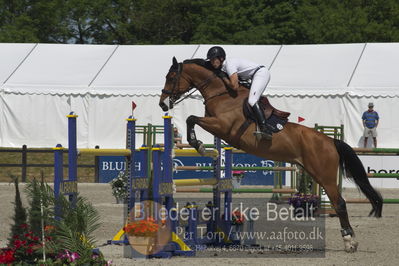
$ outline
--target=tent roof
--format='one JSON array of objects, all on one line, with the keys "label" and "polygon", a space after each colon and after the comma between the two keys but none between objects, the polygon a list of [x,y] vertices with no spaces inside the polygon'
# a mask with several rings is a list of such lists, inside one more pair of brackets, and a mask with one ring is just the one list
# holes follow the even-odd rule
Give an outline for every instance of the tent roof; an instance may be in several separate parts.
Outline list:
[{"label": "tent roof", "polygon": [[271,71],[272,77],[269,85],[270,89],[277,94],[292,94],[294,90],[313,95],[316,94],[336,94],[345,93],[349,82],[361,54],[364,44],[343,44],[341,45],[301,45],[283,46]]},{"label": "tent roof", "polygon": [[398,67],[397,67],[399,60],[399,43],[372,43],[366,45],[364,51],[355,73],[348,87],[350,88],[352,93],[363,95],[399,95],[398,88],[399,90],[399,82]]},{"label": "tent roof", "polygon": [[172,63],[172,58],[175,54],[181,60],[193,57],[198,45],[166,45],[162,46],[150,45],[143,46],[139,44],[134,46],[118,46],[112,56],[91,85],[92,89],[99,93],[107,93],[110,91],[115,91],[129,94],[133,91],[135,93],[154,94],[158,94],[165,81],[165,77]]},{"label": "tent roof", "polygon": [[[109,45],[28,44],[4,44],[0,45],[0,55],[2,59],[0,66],[1,89],[9,92],[33,94],[83,94],[87,93],[113,95],[148,95],[159,94],[164,83],[165,75],[171,64],[171,60],[174,55],[180,61],[190,58],[204,58],[210,45],[131,45],[127,46]],[[243,57],[269,67],[272,77],[267,89],[266,93],[276,95],[334,95],[348,93],[361,96],[399,96],[399,76],[396,72],[396,65],[399,60],[399,43],[361,43],[357,44],[297,45],[223,45],[229,57]]]},{"label": "tent roof", "polygon": [[4,43],[0,43],[0,56],[1,60],[0,67],[0,79],[3,84],[8,81],[12,74],[29,54],[35,46],[35,44],[18,44]]}]

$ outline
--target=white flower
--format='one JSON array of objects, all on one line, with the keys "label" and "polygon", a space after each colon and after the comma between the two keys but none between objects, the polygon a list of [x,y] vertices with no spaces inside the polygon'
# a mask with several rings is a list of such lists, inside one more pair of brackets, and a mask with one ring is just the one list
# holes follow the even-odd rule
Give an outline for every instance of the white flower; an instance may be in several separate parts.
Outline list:
[{"label": "white flower", "polygon": [[117,177],[113,179],[110,183],[112,189],[112,193],[115,197],[120,198],[126,198],[128,195],[128,174],[123,172],[120,172]]}]

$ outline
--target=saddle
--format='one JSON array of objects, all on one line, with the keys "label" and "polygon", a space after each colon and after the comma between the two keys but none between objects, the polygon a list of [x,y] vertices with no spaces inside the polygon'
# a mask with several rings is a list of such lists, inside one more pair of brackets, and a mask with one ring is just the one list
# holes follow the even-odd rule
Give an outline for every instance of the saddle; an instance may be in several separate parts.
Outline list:
[{"label": "saddle", "polygon": [[[290,114],[289,112],[281,111],[273,107],[265,96],[262,96],[259,101],[259,106],[263,109],[265,116],[266,122],[273,133],[276,133],[284,129],[284,125],[288,122],[288,118]],[[234,137],[232,142],[235,147],[239,148],[238,145],[240,139],[242,135],[252,123],[256,122],[256,117],[251,107],[248,102],[248,97],[243,102],[243,112],[245,119],[244,123],[240,127],[237,133]]]},{"label": "saddle", "polygon": [[[287,121],[290,114],[289,112],[280,111],[272,106],[267,98],[268,97],[262,96],[259,101],[259,106],[263,109],[265,116],[266,122],[271,126],[275,128],[276,132],[280,131],[283,128],[279,129],[279,127],[275,124],[277,123],[272,123],[276,120],[281,121],[283,127]],[[256,122],[256,117],[251,107],[248,102],[248,98],[247,97],[244,101],[243,106],[243,112],[245,117],[250,120],[254,122]]]}]

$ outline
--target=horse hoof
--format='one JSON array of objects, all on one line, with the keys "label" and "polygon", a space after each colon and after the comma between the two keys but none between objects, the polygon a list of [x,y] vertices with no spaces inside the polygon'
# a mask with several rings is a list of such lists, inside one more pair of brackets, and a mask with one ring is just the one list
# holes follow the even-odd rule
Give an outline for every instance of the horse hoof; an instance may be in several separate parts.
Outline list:
[{"label": "horse hoof", "polygon": [[358,243],[357,241],[353,240],[352,236],[348,235],[343,237],[345,247],[345,251],[349,253],[353,253],[357,251]]},{"label": "horse hoof", "polygon": [[205,156],[206,154],[206,150],[204,145],[201,141],[201,143],[199,143],[197,150],[197,151],[201,156]]}]

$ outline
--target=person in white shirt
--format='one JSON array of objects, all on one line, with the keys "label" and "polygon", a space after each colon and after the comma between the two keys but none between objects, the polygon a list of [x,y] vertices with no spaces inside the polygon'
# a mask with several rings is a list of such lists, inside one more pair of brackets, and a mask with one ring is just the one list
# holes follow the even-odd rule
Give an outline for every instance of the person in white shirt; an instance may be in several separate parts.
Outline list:
[{"label": "person in white shirt", "polygon": [[252,108],[257,119],[257,123],[259,127],[260,131],[253,132],[256,136],[258,134],[263,138],[271,140],[272,136],[272,133],[267,124],[263,111],[259,106],[258,101],[270,81],[270,73],[266,67],[244,59],[232,58],[226,59],[226,54],[223,48],[219,46],[215,46],[208,49],[207,58],[215,70],[220,70],[226,72],[229,78],[223,78],[225,84],[234,90],[238,89],[239,85],[238,81],[251,79],[252,82],[249,94],[248,103]]}]

